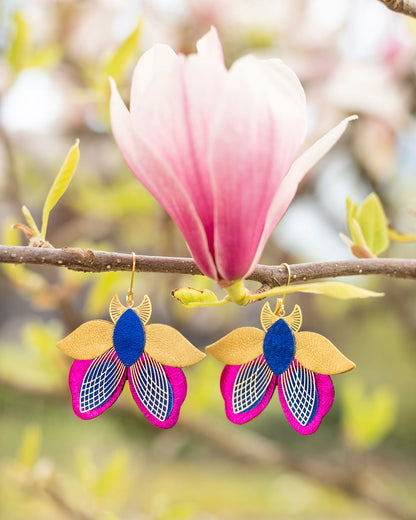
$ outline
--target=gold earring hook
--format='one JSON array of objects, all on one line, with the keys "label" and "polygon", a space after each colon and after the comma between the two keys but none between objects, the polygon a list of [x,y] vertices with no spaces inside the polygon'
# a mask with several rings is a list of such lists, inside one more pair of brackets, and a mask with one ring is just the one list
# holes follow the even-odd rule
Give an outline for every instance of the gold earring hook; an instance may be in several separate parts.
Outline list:
[{"label": "gold earring hook", "polygon": [[[285,315],[284,304],[286,299],[286,295],[285,293],[280,301],[279,298],[277,302],[275,314],[278,312],[279,316],[283,316]],[[282,263],[281,265],[286,267],[288,276],[287,279],[286,286],[289,286],[291,279],[291,273],[290,266],[286,263]]]},{"label": "gold earring hook", "polygon": [[134,252],[132,252],[132,271],[131,276],[130,287],[127,294],[126,301],[128,306],[131,307],[134,305],[133,297],[134,293],[133,285],[135,272],[136,262],[136,257]]}]

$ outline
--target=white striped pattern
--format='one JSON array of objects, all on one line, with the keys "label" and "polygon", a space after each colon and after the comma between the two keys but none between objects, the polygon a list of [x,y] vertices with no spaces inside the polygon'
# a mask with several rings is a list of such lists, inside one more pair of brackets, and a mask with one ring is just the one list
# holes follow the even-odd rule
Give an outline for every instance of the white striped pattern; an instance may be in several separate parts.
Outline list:
[{"label": "white striped pattern", "polygon": [[293,415],[302,426],[306,426],[311,418],[315,403],[316,395],[316,387],[315,376],[313,372],[305,368],[298,363],[293,362],[290,366],[281,376],[281,385],[286,403]]},{"label": "white striped pattern", "polygon": [[115,353],[115,349],[112,348],[93,360],[84,377],[80,390],[80,411],[83,413],[96,409],[106,402],[111,396],[124,376],[126,368],[118,358]]},{"label": "white striped pattern", "polygon": [[169,405],[170,402],[171,388],[168,378],[162,365],[144,352],[138,360],[130,368],[131,380],[138,395],[143,404],[150,413],[158,420],[163,421],[167,419],[170,412]]},{"label": "white striped pattern", "polygon": [[234,383],[232,401],[234,413],[242,413],[248,410],[263,397],[268,387],[273,376],[273,373],[267,364],[263,355],[245,364],[241,365]]}]

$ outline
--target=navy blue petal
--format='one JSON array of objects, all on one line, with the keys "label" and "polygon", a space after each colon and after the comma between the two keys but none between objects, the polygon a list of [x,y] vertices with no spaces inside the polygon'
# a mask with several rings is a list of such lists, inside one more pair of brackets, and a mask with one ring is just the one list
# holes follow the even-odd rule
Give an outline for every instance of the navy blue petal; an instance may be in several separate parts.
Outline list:
[{"label": "navy blue petal", "polygon": [[263,347],[264,356],[268,365],[275,375],[280,375],[288,368],[294,359],[295,349],[295,340],[294,335],[288,324],[283,319],[279,319],[270,327],[265,336]]},{"label": "navy blue petal", "polygon": [[127,309],[118,320],[114,328],[113,341],[116,352],[119,358],[126,367],[130,366],[138,360],[144,349],[145,341],[145,333],[143,325],[137,314],[131,309]]}]

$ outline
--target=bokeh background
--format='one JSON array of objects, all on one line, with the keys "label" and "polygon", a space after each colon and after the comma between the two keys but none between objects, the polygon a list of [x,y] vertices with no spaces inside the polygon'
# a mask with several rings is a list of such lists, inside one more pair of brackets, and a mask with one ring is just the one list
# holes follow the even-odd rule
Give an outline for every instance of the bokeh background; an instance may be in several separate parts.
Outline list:
[{"label": "bokeh background", "polygon": [[[384,300],[341,302],[317,296],[289,296],[286,307],[299,303],[304,313],[304,329],[322,333],[358,364],[354,372],[333,377],[337,399],[316,434],[305,438],[290,429],[276,395],[264,413],[252,423],[239,427],[227,423],[219,390],[221,364],[212,358],[186,371],[189,389],[178,425],[171,431],[158,431],[141,416],[127,390],[108,412],[92,421],[82,421],[73,414],[67,380],[70,360],[56,350],[54,343],[87,319],[107,318],[108,304],[114,293],[125,294],[130,279],[127,273],[82,274],[55,268],[2,266],[0,274],[0,518],[5,520],[38,519],[208,520],[273,519],[410,519],[416,517],[416,401],[415,397],[416,305],[414,282],[371,277],[353,281],[386,293]],[[379,195],[391,224],[401,232],[416,233],[416,76],[416,21],[388,10],[377,0],[77,0],[0,0],[0,230],[3,244],[27,244],[24,234],[10,226],[23,220],[20,207],[27,204],[40,225],[42,202],[70,146],[80,138],[81,159],[69,189],[51,215],[47,239],[56,247],[69,246],[153,255],[188,256],[186,245],[172,221],[126,168],[112,136],[108,118],[109,75],[114,76],[127,103],[132,70],[140,54],[156,42],[169,43],[177,52],[193,53],[197,39],[213,25],[217,26],[228,64],[247,52],[262,57],[280,57],[298,73],[307,93],[310,143],[348,114],[360,115],[339,143],[307,177],[291,207],[268,244],[261,262],[272,264],[352,258],[338,234],[345,231],[345,198],[360,202],[373,190]],[[201,348],[241,325],[259,326],[260,303],[250,307],[188,310],[170,298],[170,290],[184,284],[221,291],[205,278],[143,273],[136,276],[136,295],[149,294],[153,303],[153,321],[173,325]],[[415,244],[392,245],[387,256],[415,257]]]}]

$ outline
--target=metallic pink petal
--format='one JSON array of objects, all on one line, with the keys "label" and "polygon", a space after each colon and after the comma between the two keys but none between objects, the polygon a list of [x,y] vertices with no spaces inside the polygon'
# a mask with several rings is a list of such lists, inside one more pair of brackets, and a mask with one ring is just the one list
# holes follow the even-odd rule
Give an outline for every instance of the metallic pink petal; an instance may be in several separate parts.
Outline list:
[{"label": "metallic pink petal", "polygon": [[95,359],[87,360],[75,360],[71,367],[69,375],[69,384],[72,396],[73,409],[76,415],[82,419],[86,420],[95,418],[107,409],[116,401],[124,386],[127,372],[125,367],[119,359],[114,348],[112,348]]},{"label": "metallic pink petal", "polygon": [[220,385],[222,395],[224,399],[226,415],[229,420],[236,424],[243,424],[253,419],[265,409],[271,398],[275,390],[277,377],[272,373],[265,360],[263,355],[243,365],[226,365],[222,371]]},{"label": "metallic pink petal", "polygon": [[251,265],[262,234],[269,207],[282,180],[289,170],[303,140],[305,129],[305,101],[303,89],[294,73],[279,60],[260,61],[250,55],[237,61],[229,72],[225,93],[222,98],[215,124],[209,160],[212,166],[213,194],[215,203],[214,224],[215,232],[214,245],[216,266],[221,277],[228,280],[244,277]]},{"label": "metallic pink petal", "polygon": [[304,368],[301,364],[294,360],[291,366],[282,375],[278,376],[278,390],[279,396],[283,410],[291,426],[298,432],[304,435],[308,435],[314,433],[319,426],[323,417],[331,408],[334,398],[334,388],[330,376],[318,374]]},{"label": "metallic pink petal", "polygon": [[218,34],[215,28],[211,27],[210,31],[203,36],[197,43],[198,56],[202,58],[217,60],[224,65],[224,59],[222,47],[221,43],[219,39]]},{"label": "metallic pink petal", "polygon": [[350,116],[342,121],[328,132],[303,153],[299,158],[295,160],[274,196],[273,200],[269,208],[262,236],[260,242],[257,247],[257,251],[253,258],[252,264],[245,276],[248,276],[255,268],[259,260],[265,245],[273,230],[287,210],[296,193],[299,184],[303,178],[315,165],[336,143],[345,131],[349,122],[357,118],[357,116]]},{"label": "metallic pink petal", "polygon": [[113,81],[111,81],[112,91],[110,109],[112,126],[114,135],[121,152],[128,166],[145,187],[166,210],[181,230],[195,260],[206,276],[216,279],[217,274],[208,245],[206,235],[200,219],[197,214],[193,203],[166,161],[159,155],[152,151],[142,138],[137,135],[133,127],[131,117],[121,98]]},{"label": "metallic pink petal", "polygon": [[156,426],[160,428],[169,428],[175,425],[178,420],[181,407],[186,396],[187,390],[187,383],[183,371],[179,368],[163,365],[156,361],[145,352],[132,366],[128,368],[128,375],[129,383],[132,395],[137,405],[149,421]]}]

